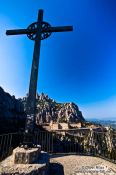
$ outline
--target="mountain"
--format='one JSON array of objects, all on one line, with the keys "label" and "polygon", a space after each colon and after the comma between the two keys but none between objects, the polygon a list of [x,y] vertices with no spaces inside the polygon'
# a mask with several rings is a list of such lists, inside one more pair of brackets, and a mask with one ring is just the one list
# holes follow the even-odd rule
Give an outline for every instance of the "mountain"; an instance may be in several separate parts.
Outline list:
[{"label": "mountain", "polygon": [[[36,107],[37,105],[36,112],[36,120],[38,124],[43,123],[49,123],[51,121],[56,122],[75,123],[80,122],[84,122],[85,120],[83,116],[81,111],[79,110],[78,106],[74,103],[58,103],[53,99],[49,98],[47,94],[46,96],[43,92],[42,94],[36,96]],[[26,105],[27,97],[26,97],[22,99],[22,101],[24,105],[24,110],[26,107]]]}]

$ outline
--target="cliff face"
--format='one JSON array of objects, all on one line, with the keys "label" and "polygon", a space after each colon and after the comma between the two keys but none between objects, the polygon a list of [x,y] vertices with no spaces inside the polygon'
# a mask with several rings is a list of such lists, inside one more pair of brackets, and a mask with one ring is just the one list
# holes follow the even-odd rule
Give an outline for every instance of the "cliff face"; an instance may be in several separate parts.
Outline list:
[{"label": "cliff face", "polygon": [[16,100],[14,96],[12,96],[4,91],[0,86],[0,133],[13,132],[18,131],[19,128],[24,127],[25,123],[25,119],[26,115],[25,116],[24,109],[22,103],[20,99]]},{"label": "cliff face", "polygon": [[[37,106],[36,113],[36,120],[38,124],[45,123],[49,123],[50,121],[57,122],[75,123],[79,122],[80,120],[81,122],[85,121],[84,117],[83,117],[81,112],[76,104],[72,103],[58,103],[54,100],[48,97],[48,95],[44,95],[43,92],[41,95],[37,95],[37,99],[36,102]],[[23,98],[23,100],[22,100],[25,108],[27,98]]]}]

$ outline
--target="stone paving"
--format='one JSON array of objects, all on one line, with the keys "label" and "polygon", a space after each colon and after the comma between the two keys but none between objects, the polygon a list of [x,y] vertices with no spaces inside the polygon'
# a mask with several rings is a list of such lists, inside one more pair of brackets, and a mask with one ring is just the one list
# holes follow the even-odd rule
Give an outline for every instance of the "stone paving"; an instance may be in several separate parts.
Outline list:
[{"label": "stone paving", "polygon": [[116,164],[110,162],[100,158],[89,156],[70,155],[65,155],[59,154],[61,155],[51,155],[51,160],[49,161],[54,162],[61,163],[63,165],[64,169],[64,175],[116,175]]}]

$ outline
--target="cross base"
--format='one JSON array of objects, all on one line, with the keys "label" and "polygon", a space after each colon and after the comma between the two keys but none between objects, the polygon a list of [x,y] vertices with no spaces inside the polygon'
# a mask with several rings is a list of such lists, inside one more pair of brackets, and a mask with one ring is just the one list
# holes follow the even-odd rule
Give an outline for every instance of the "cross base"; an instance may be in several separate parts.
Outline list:
[{"label": "cross base", "polygon": [[38,148],[34,148],[28,149],[17,147],[18,148],[14,149],[13,154],[13,159],[15,164],[31,164],[37,162],[38,160],[39,155],[41,151],[41,146],[38,146]]}]

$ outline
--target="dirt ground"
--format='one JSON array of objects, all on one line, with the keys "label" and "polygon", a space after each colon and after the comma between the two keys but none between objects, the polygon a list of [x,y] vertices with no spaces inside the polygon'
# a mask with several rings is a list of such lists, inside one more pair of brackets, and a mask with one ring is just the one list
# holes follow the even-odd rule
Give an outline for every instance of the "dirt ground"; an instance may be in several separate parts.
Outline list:
[{"label": "dirt ground", "polygon": [[63,170],[65,172],[61,174],[68,175],[116,175],[116,164],[110,162],[100,158],[89,156],[70,155],[68,155],[58,154],[56,155],[51,155],[50,162],[52,163],[56,163],[63,166]]}]

